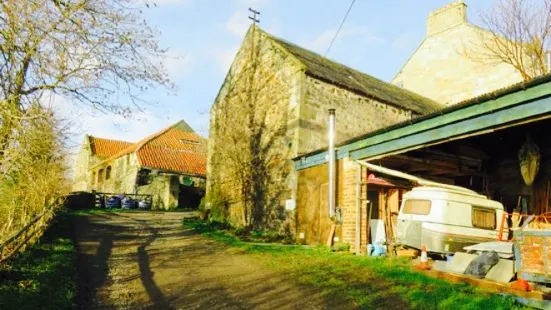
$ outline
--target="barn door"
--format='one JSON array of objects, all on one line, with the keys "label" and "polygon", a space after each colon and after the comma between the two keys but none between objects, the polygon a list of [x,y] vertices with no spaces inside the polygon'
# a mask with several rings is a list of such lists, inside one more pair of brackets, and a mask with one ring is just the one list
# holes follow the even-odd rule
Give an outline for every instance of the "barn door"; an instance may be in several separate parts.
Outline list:
[{"label": "barn door", "polygon": [[317,230],[316,236],[315,236],[318,243],[321,244],[326,240],[322,237],[327,236],[327,231],[326,233],[327,228],[324,224],[328,222],[329,213],[328,210],[328,183],[324,184],[320,185],[319,195],[319,203],[318,210],[317,214],[318,214],[316,230]]}]

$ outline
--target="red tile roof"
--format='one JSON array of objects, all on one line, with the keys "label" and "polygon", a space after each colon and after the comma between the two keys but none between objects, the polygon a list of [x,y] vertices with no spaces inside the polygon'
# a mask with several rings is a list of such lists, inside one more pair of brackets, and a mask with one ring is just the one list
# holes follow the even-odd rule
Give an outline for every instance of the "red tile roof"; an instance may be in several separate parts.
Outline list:
[{"label": "red tile roof", "polygon": [[147,167],[158,169],[174,171],[199,175],[206,176],[206,139],[205,139],[194,133],[185,132],[174,128],[172,128],[149,141],[137,150],[137,155],[141,165]]},{"label": "red tile roof", "polygon": [[109,158],[133,144],[133,143],[129,142],[109,139],[100,138],[91,136],[88,136],[89,144],[93,155],[95,155],[103,159]]},{"label": "red tile roof", "polygon": [[206,176],[206,163],[207,141],[206,139],[195,133],[182,130],[178,123],[147,137],[136,143],[131,145],[115,154],[105,161],[110,161],[124,155],[132,153],[136,153],[139,162],[142,167],[171,171],[185,174],[201,176]]}]

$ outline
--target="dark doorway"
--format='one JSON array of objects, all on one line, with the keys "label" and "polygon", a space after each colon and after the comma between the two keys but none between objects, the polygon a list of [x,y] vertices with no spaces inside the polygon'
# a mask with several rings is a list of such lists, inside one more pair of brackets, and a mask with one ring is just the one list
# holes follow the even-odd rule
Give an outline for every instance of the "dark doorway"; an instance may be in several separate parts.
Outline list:
[{"label": "dark doorway", "polygon": [[196,187],[183,185],[179,185],[178,208],[187,208],[194,209],[198,208],[201,200],[204,195],[203,189]]},{"label": "dark doorway", "polygon": [[367,196],[369,203],[368,208],[372,209],[371,210],[370,219],[380,219],[379,214],[379,192],[377,191],[368,191],[368,198]]}]

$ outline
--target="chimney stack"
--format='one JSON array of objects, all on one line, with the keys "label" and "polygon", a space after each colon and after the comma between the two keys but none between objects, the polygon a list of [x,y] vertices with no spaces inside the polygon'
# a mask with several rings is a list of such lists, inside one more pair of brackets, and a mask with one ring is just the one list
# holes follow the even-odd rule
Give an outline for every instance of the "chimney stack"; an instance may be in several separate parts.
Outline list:
[{"label": "chimney stack", "polygon": [[467,23],[467,5],[462,1],[456,1],[434,11],[430,13],[427,19],[427,37],[432,35],[449,29],[462,24]]}]

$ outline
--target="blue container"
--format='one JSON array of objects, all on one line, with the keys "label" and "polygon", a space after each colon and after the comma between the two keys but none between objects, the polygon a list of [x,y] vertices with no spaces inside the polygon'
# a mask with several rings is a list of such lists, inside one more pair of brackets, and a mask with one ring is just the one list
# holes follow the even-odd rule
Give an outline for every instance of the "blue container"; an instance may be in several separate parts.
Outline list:
[{"label": "blue container", "polygon": [[372,256],[380,256],[384,254],[385,253],[385,249],[384,246],[380,245],[374,245],[374,248]]},{"label": "blue container", "polygon": [[366,252],[367,256],[371,256],[373,251],[373,246],[372,244],[368,244],[366,248],[367,254]]},{"label": "blue container", "polygon": [[138,203],[138,209],[147,210],[151,209],[151,203],[149,201],[145,200],[140,200]]},{"label": "blue container", "polygon": [[112,196],[106,201],[105,206],[107,209],[116,208],[120,208],[121,206],[121,202],[119,198],[115,196]]},{"label": "blue container", "polygon": [[126,197],[122,200],[122,208],[125,209],[134,209],[135,207],[135,201],[133,199]]}]

